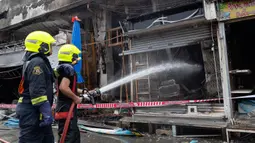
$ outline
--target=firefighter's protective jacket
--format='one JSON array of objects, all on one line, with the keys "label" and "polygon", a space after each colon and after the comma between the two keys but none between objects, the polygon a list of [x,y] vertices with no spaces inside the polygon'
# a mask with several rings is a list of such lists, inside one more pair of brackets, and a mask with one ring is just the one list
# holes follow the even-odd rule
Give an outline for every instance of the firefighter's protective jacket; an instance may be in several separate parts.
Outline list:
[{"label": "firefighter's protective jacket", "polygon": [[39,53],[31,53],[27,52],[24,58],[23,74],[21,83],[19,89],[20,94],[21,98],[19,99],[19,103],[30,103],[35,106],[40,106],[40,105],[48,100],[52,106],[53,102],[53,87],[54,79],[55,77],[49,61],[46,56]]},{"label": "firefighter's protective jacket", "polygon": [[[57,78],[59,85],[64,77],[69,79],[70,80],[70,84],[69,86],[71,90],[73,88],[73,84],[75,84],[73,80],[74,80],[74,76],[76,76],[76,74],[72,65],[68,63],[62,63],[56,68],[58,69],[56,69],[59,76],[58,75],[58,80]],[[59,90],[58,101],[62,101],[67,103],[70,104],[73,102],[72,99],[71,99],[65,95],[60,91]],[[76,90],[73,92],[76,93]]]}]

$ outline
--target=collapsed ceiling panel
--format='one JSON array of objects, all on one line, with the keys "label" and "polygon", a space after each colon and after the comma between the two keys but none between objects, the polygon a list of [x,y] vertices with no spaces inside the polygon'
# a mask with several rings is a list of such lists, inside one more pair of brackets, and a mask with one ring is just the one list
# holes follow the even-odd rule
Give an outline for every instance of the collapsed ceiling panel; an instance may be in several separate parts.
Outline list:
[{"label": "collapsed ceiling panel", "polygon": [[[20,41],[15,41],[8,43],[4,43],[0,44],[0,71],[3,71],[4,69],[9,68],[13,68],[17,66],[21,66],[23,63],[23,61],[22,60],[25,53],[24,41],[22,40],[18,40]],[[58,32],[60,33],[55,36],[54,36],[56,40],[56,46],[53,46],[53,53],[52,55],[48,57],[53,68],[57,68],[56,67],[58,63],[58,57],[57,55],[61,45],[65,44],[67,39],[66,34],[62,32]],[[1,76],[1,72],[0,73]]]},{"label": "collapsed ceiling panel", "polygon": [[29,22],[34,22],[36,17],[37,18],[41,16],[47,15],[48,13],[65,11],[69,9],[71,9],[80,5],[88,3],[91,0],[37,0],[39,1],[31,0],[24,0],[20,1],[14,0],[0,0],[0,15],[2,12],[3,16],[0,20],[0,31],[7,30],[11,28],[18,27],[22,25],[26,22],[31,21]]},{"label": "collapsed ceiling panel", "polygon": [[18,51],[20,52],[15,52],[7,54],[0,55],[0,68],[10,67],[22,65],[22,61],[21,60],[24,54],[24,51]]},{"label": "collapsed ceiling panel", "polygon": [[16,42],[4,43],[0,44],[0,68],[10,67],[17,66],[21,65],[22,64],[21,60],[23,56],[24,52],[24,45],[23,41],[14,41]]},{"label": "collapsed ceiling panel", "polygon": [[71,21],[70,23],[64,20],[60,19],[61,20],[48,21],[35,23],[21,28],[15,31],[14,30],[14,35],[15,39],[24,39],[25,36],[29,34],[29,33],[33,31],[37,31],[39,30],[48,32],[53,35],[55,35],[59,32],[59,28],[61,28],[65,29],[69,27],[71,27]]}]

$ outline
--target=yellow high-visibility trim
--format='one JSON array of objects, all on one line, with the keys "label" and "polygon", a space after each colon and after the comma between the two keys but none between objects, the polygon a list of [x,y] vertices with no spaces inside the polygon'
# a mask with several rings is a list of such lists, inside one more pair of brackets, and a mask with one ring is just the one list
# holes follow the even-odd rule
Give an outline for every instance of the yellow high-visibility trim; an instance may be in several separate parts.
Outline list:
[{"label": "yellow high-visibility trim", "polygon": [[23,99],[23,97],[20,97],[18,101],[18,103],[22,103]]},{"label": "yellow high-visibility trim", "polygon": [[48,96],[42,96],[35,98],[31,100],[32,104],[34,105],[39,103],[44,102],[48,100],[47,97]]},{"label": "yellow high-visibility trim", "polygon": [[60,76],[57,70],[58,69],[54,69],[54,73],[56,77],[59,77]]},{"label": "yellow high-visibility trim", "polygon": [[40,122],[43,118],[43,115],[41,113],[39,118]]}]

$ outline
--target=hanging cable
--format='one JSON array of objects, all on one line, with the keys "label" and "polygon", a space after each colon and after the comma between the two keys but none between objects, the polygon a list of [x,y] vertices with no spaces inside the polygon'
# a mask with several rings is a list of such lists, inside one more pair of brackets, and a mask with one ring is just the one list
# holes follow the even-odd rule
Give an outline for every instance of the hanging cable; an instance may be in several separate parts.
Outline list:
[{"label": "hanging cable", "polygon": [[167,23],[171,23],[169,24],[181,21],[190,19],[192,17],[196,14],[198,13],[199,9],[198,9],[190,15],[185,18],[178,20],[174,21],[170,21],[166,20],[168,18],[166,17],[161,17],[152,22],[153,23],[146,28],[146,29],[151,28],[155,23],[160,22]]}]

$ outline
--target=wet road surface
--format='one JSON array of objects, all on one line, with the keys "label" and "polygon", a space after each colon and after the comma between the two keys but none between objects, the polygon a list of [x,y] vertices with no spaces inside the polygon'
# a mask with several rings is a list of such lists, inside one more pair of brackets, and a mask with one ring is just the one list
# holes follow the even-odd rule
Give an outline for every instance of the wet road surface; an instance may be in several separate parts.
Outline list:
[{"label": "wet road surface", "polygon": [[95,143],[189,143],[193,140],[197,140],[198,142],[199,143],[223,143],[223,142],[219,140],[215,140],[207,139],[209,140],[197,139],[192,139],[174,138],[166,137],[150,135],[146,135],[143,137],[129,137],[111,136],[98,134],[92,133],[85,133],[87,134],[82,134],[82,142]]},{"label": "wet road surface", "polygon": [[[223,143],[223,142],[219,140],[205,139],[192,139],[174,138],[166,137],[150,135],[146,135],[143,137],[131,137],[113,136],[105,135],[87,132],[88,133],[81,133],[81,142],[84,143],[189,143],[193,140],[197,140],[198,142],[199,143]],[[18,143],[18,136],[19,130],[17,129],[6,130],[0,129],[0,137],[5,140],[11,143]],[[55,139],[57,139],[57,133],[56,129],[54,129]]]}]

